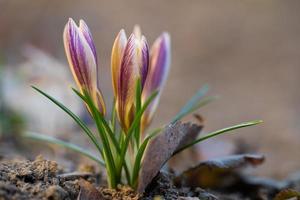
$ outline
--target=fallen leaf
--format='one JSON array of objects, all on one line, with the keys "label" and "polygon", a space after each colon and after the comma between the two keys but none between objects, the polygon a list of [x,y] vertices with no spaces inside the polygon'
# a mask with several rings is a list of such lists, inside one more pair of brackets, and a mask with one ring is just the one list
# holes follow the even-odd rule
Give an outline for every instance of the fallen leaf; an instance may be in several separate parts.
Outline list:
[{"label": "fallen leaf", "polygon": [[192,166],[196,166],[201,161],[209,160],[209,159],[226,156],[231,155],[232,155],[235,149],[235,148],[234,144],[229,141],[221,140],[209,140],[207,141],[193,146],[177,154],[171,158],[168,162],[168,167],[177,174],[179,174],[186,170]]},{"label": "fallen leaf", "polygon": [[297,191],[292,189],[286,189],[281,191],[275,196],[274,200],[299,200],[300,198],[300,192]]},{"label": "fallen leaf", "polygon": [[188,128],[186,133],[183,136],[181,140],[176,149],[176,150],[179,149],[184,146],[191,143],[192,142],[197,139],[200,134],[202,129],[203,129],[203,125],[201,123],[201,125],[192,124],[191,127]]},{"label": "fallen leaf", "polygon": [[218,159],[213,159],[206,161],[201,162],[196,166],[185,171],[178,176],[174,178],[175,185],[181,185],[193,187],[213,188],[217,186],[230,185],[235,179],[235,173],[239,169],[249,166],[255,166],[263,163],[264,159],[264,156],[258,155],[244,154],[246,155],[238,155],[228,156]]},{"label": "fallen leaf", "polygon": [[178,147],[183,144],[184,139],[188,138],[187,134],[188,135],[194,135],[199,133],[202,127],[194,124],[186,123],[182,124],[181,122],[177,122],[166,127],[162,133],[149,142],[148,146],[144,155],[143,161],[141,167],[138,183],[138,192],[142,193],[148,185],[157,174],[163,166],[170,158]]},{"label": "fallen leaf", "polygon": [[103,195],[90,183],[89,182],[82,179],[81,179],[79,183],[80,187],[80,192],[78,196],[77,200],[100,200],[104,199]]}]

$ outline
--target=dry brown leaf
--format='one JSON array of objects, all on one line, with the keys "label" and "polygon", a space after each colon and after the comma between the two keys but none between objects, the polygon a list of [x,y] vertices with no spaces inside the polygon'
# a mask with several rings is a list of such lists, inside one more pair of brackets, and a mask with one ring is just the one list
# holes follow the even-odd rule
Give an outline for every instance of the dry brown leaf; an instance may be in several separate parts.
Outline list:
[{"label": "dry brown leaf", "polygon": [[274,200],[299,200],[300,198],[300,192],[297,191],[292,189],[286,189],[281,191],[275,196]]},{"label": "dry brown leaf", "polygon": [[[193,166],[198,163],[202,156],[201,152],[199,150],[196,145],[195,145],[177,154],[172,156],[168,161],[168,167],[173,170],[177,172],[181,172],[186,169],[190,166]],[[177,150],[190,143],[197,139],[200,134],[202,129],[203,129],[203,123],[198,123],[197,126],[198,124],[200,130],[198,131],[194,131],[192,130],[185,135],[182,139],[176,150]],[[183,163],[182,160],[186,160]]]},{"label": "dry brown leaf", "polygon": [[244,154],[246,155],[238,155],[228,156],[218,159],[214,159],[206,161],[201,162],[194,167],[187,170],[178,176],[174,180],[175,184],[179,185],[183,185],[192,187],[196,187],[211,188],[225,184],[229,184],[233,181],[234,172],[239,169],[249,166],[255,166],[263,163],[264,159],[264,156],[258,155]]},{"label": "dry brown leaf", "polygon": [[197,139],[200,134],[202,129],[203,129],[203,125],[194,124],[193,123],[189,129],[188,129],[186,134],[184,135],[179,144],[177,148],[176,149],[176,150],[181,148],[185,146],[186,145],[190,144],[192,142]]},{"label": "dry brown leaf", "polygon": [[157,174],[165,163],[168,161],[178,147],[184,143],[182,141],[188,137],[187,135],[195,135],[199,133],[202,127],[194,124],[186,123],[182,124],[181,122],[177,122],[166,127],[162,133],[149,142],[148,146],[145,153],[140,172],[139,176],[138,185],[138,192],[142,193],[148,185]]}]

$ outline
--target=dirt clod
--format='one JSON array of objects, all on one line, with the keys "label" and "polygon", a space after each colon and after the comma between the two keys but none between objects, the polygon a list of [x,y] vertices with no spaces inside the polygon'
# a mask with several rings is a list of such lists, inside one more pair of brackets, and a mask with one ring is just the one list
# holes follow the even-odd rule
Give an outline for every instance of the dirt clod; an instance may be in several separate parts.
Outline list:
[{"label": "dirt clod", "polygon": [[136,194],[130,187],[125,186],[121,186],[116,189],[117,190],[105,188],[99,188],[99,190],[102,194],[103,196],[103,200],[108,200],[112,199],[119,200],[136,200],[140,199],[140,195]]},{"label": "dirt clod", "polygon": [[39,156],[34,161],[24,160],[1,161],[0,166],[0,200],[15,200],[36,199],[59,200],[69,200],[74,199],[78,196],[79,190],[78,180],[69,181],[59,177],[58,173],[62,173],[58,169],[57,163],[53,161],[48,161]]},{"label": "dirt clod", "polygon": [[68,195],[68,193],[61,187],[57,185],[52,185],[54,186],[50,186],[45,192],[45,195],[47,199],[56,200],[66,199]]}]

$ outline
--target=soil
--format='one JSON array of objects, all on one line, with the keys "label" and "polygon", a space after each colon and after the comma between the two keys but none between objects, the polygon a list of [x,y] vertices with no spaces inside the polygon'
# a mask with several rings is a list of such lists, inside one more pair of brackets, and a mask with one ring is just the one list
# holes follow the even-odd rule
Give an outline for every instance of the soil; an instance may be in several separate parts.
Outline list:
[{"label": "soil", "polygon": [[[24,160],[0,160],[0,200],[23,200],[28,199],[66,200],[77,199],[80,191],[80,181],[85,180],[94,185],[104,185],[100,175],[95,173],[80,171],[82,172],[67,172],[60,168],[56,162],[46,160],[39,156],[34,161]],[[282,182],[277,182],[273,180],[261,179],[253,179],[253,177],[243,176],[238,177],[236,184],[226,188],[221,188],[214,190],[205,190],[198,187],[193,188],[180,186],[175,186],[172,182],[172,175],[162,172],[156,177],[148,187],[143,195],[137,195],[134,191],[127,187],[120,187],[116,190],[109,189],[104,186],[97,188],[101,195],[101,199],[139,199],[143,200],[158,199],[164,199],[168,200],[179,199],[213,199],[273,199],[278,192],[283,189],[288,188],[300,191],[300,175],[296,175],[292,178]]]},{"label": "soil", "polygon": [[77,175],[75,174],[64,174],[62,169],[59,168],[56,162],[44,160],[42,157],[37,157],[33,162],[27,160],[23,161],[18,160],[6,161],[7,160],[1,161],[0,168],[0,200],[9,199],[16,199],[20,200],[31,199],[43,199],[60,200],[62,199],[67,200],[72,199],[76,199],[79,193],[80,187],[78,183],[79,179],[83,178],[92,182],[96,182],[94,175],[85,173]]}]

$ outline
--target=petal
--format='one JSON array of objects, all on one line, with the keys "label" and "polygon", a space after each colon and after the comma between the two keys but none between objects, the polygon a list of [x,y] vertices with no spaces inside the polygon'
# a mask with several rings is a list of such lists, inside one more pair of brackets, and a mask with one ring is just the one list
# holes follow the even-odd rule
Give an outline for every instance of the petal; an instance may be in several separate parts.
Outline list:
[{"label": "petal", "polygon": [[127,39],[125,31],[122,29],[117,36],[114,42],[112,50],[111,61],[111,65],[112,81],[114,93],[115,99],[117,95],[118,81],[120,73],[121,62],[125,48],[127,43]]},{"label": "petal", "polygon": [[134,34],[138,44],[137,50],[138,56],[137,54],[138,60],[139,63],[138,63],[140,71],[140,75],[142,86],[143,87],[145,82],[148,71],[149,61],[149,47],[146,39],[144,35],[142,35],[141,29],[139,25],[135,25],[133,30],[133,34]]},{"label": "petal", "polygon": [[129,38],[126,46],[124,52],[121,63],[120,72],[118,80],[117,99],[118,113],[119,119],[123,128],[127,130],[131,124],[129,116],[131,116],[133,111],[135,96],[135,87],[136,82],[139,77],[139,72],[137,56],[137,41],[135,36],[132,33]]},{"label": "petal", "polygon": [[90,83],[97,79],[95,71],[97,67],[96,60],[92,51],[85,38],[73,20],[69,18],[69,21],[66,26],[64,32],[64,41],[65,49],[69,64],[75,80],[79,87],[83,87],[84,86],[89,88],[91,87]]},{"label": "petal", "polygon": [[138,53],[138,57],[139,65],[140,75],[142,87],[143,88],[145,83],[148,72],[149,62],[149,49],[146,38],[143,36],[142,36],[140,41],[139,42]]},{"label": "petal", "polygon": [[70,68],[76,83],[81,92],[84,90],[87,90],[93,98],[94,102],[100,111],[105,111],[104,101],[103,100],[102,95],[100,95],[101,99],[99,98],[97,94],[99,91],[97,84],[97,63],[96,56],[95,51],[96,53],[95,47],[93,43],[92,36],[88,37],[87,33],[88,29],[86,25],[81,21],[81,27],[78,27],[72,19],[70,19],[65,27],[63,36],[65,49]]},{"label": "petal", "polygon": [[139,25],[135,25],[133,29],[133,33],[138,40],[140,40],[142,38],[142,34],[141,29]]},{"label": "petal", "polygon": [[158,95],[155,99],[149,106],[143,115],[141,125],[142,123],[142,129],[146,128],[151,121],[158,105],[159,100],[162,89],[165,82],[167,78],[170,66],[171,51],[170,50],[170,37],[168,33],[163,33],[154,43],[151,49],[150,61],[150,65],[149,70],[143,90],[142,95],[142,102],[145,102],[148,97],[155,91],[159,91]]},{"label": "petal", "polygon": [[101,113],[105,114],[106,112],[106,108],[103,96],[100,90],[98,88],[96,91],[96,100],[95,98],[94,102],[97,102],[98,108],[100,112]]},{"label": "petal", "polygon": [[120,71],[118,86],[118,100],[117,102],[118,106],[119,118],[123,128],[125,129],[125,131],[129,128],[132,122],[135,110],[135,94],[136,84],[138,79],[141,79],[142,87],[143,87],[147,76],[149,63],[149,48],[145,37],[141,35],[141,38],[136,38],[135,34],[131,34],[126,45],[123,56]]},{"label": "petal", "polygon": [[77,24],[76,26],[75,22],[71,19],[70,18],[64,29],[63,37],[65,50],[68,61],[75,80],[78,85],[79,86],[85,84],[85,80],[81,71],[83,70],[81,68],[80,70],[79,62],[76,55],[75,41],[78,37],[77,28]]},{"label": "petal", "polygon": [[[140,29],[136,26],[133,34],[129,37],[123,52],[120,67],[118,70],[117,67],[113,68],[113,84],[117,84],[115,83],[118,82],[115,92],[117,93],[117,108],[119,119],[121,123],[122,127],[125,131],[129,128],[133,119],[134,114],[135,110],[135,94],[136,84],[138,79],[141,79],[142,87],[143,87],[145,82],[148,71],[149,61],[149,48],[145,37],[140,34]],[[113,57],[112,63],[117,62],[116,56]],[[114,65],[117,66],[118,63]]]},{"label": "petal", "polygon": [[95,44],[94,44],[92,35],[87,25],[84,21],[85,20],[80,20],[79,23],[79,28],[85,38],[93,53],[96,60],[96,64],[97,62],[97,54]]}]

